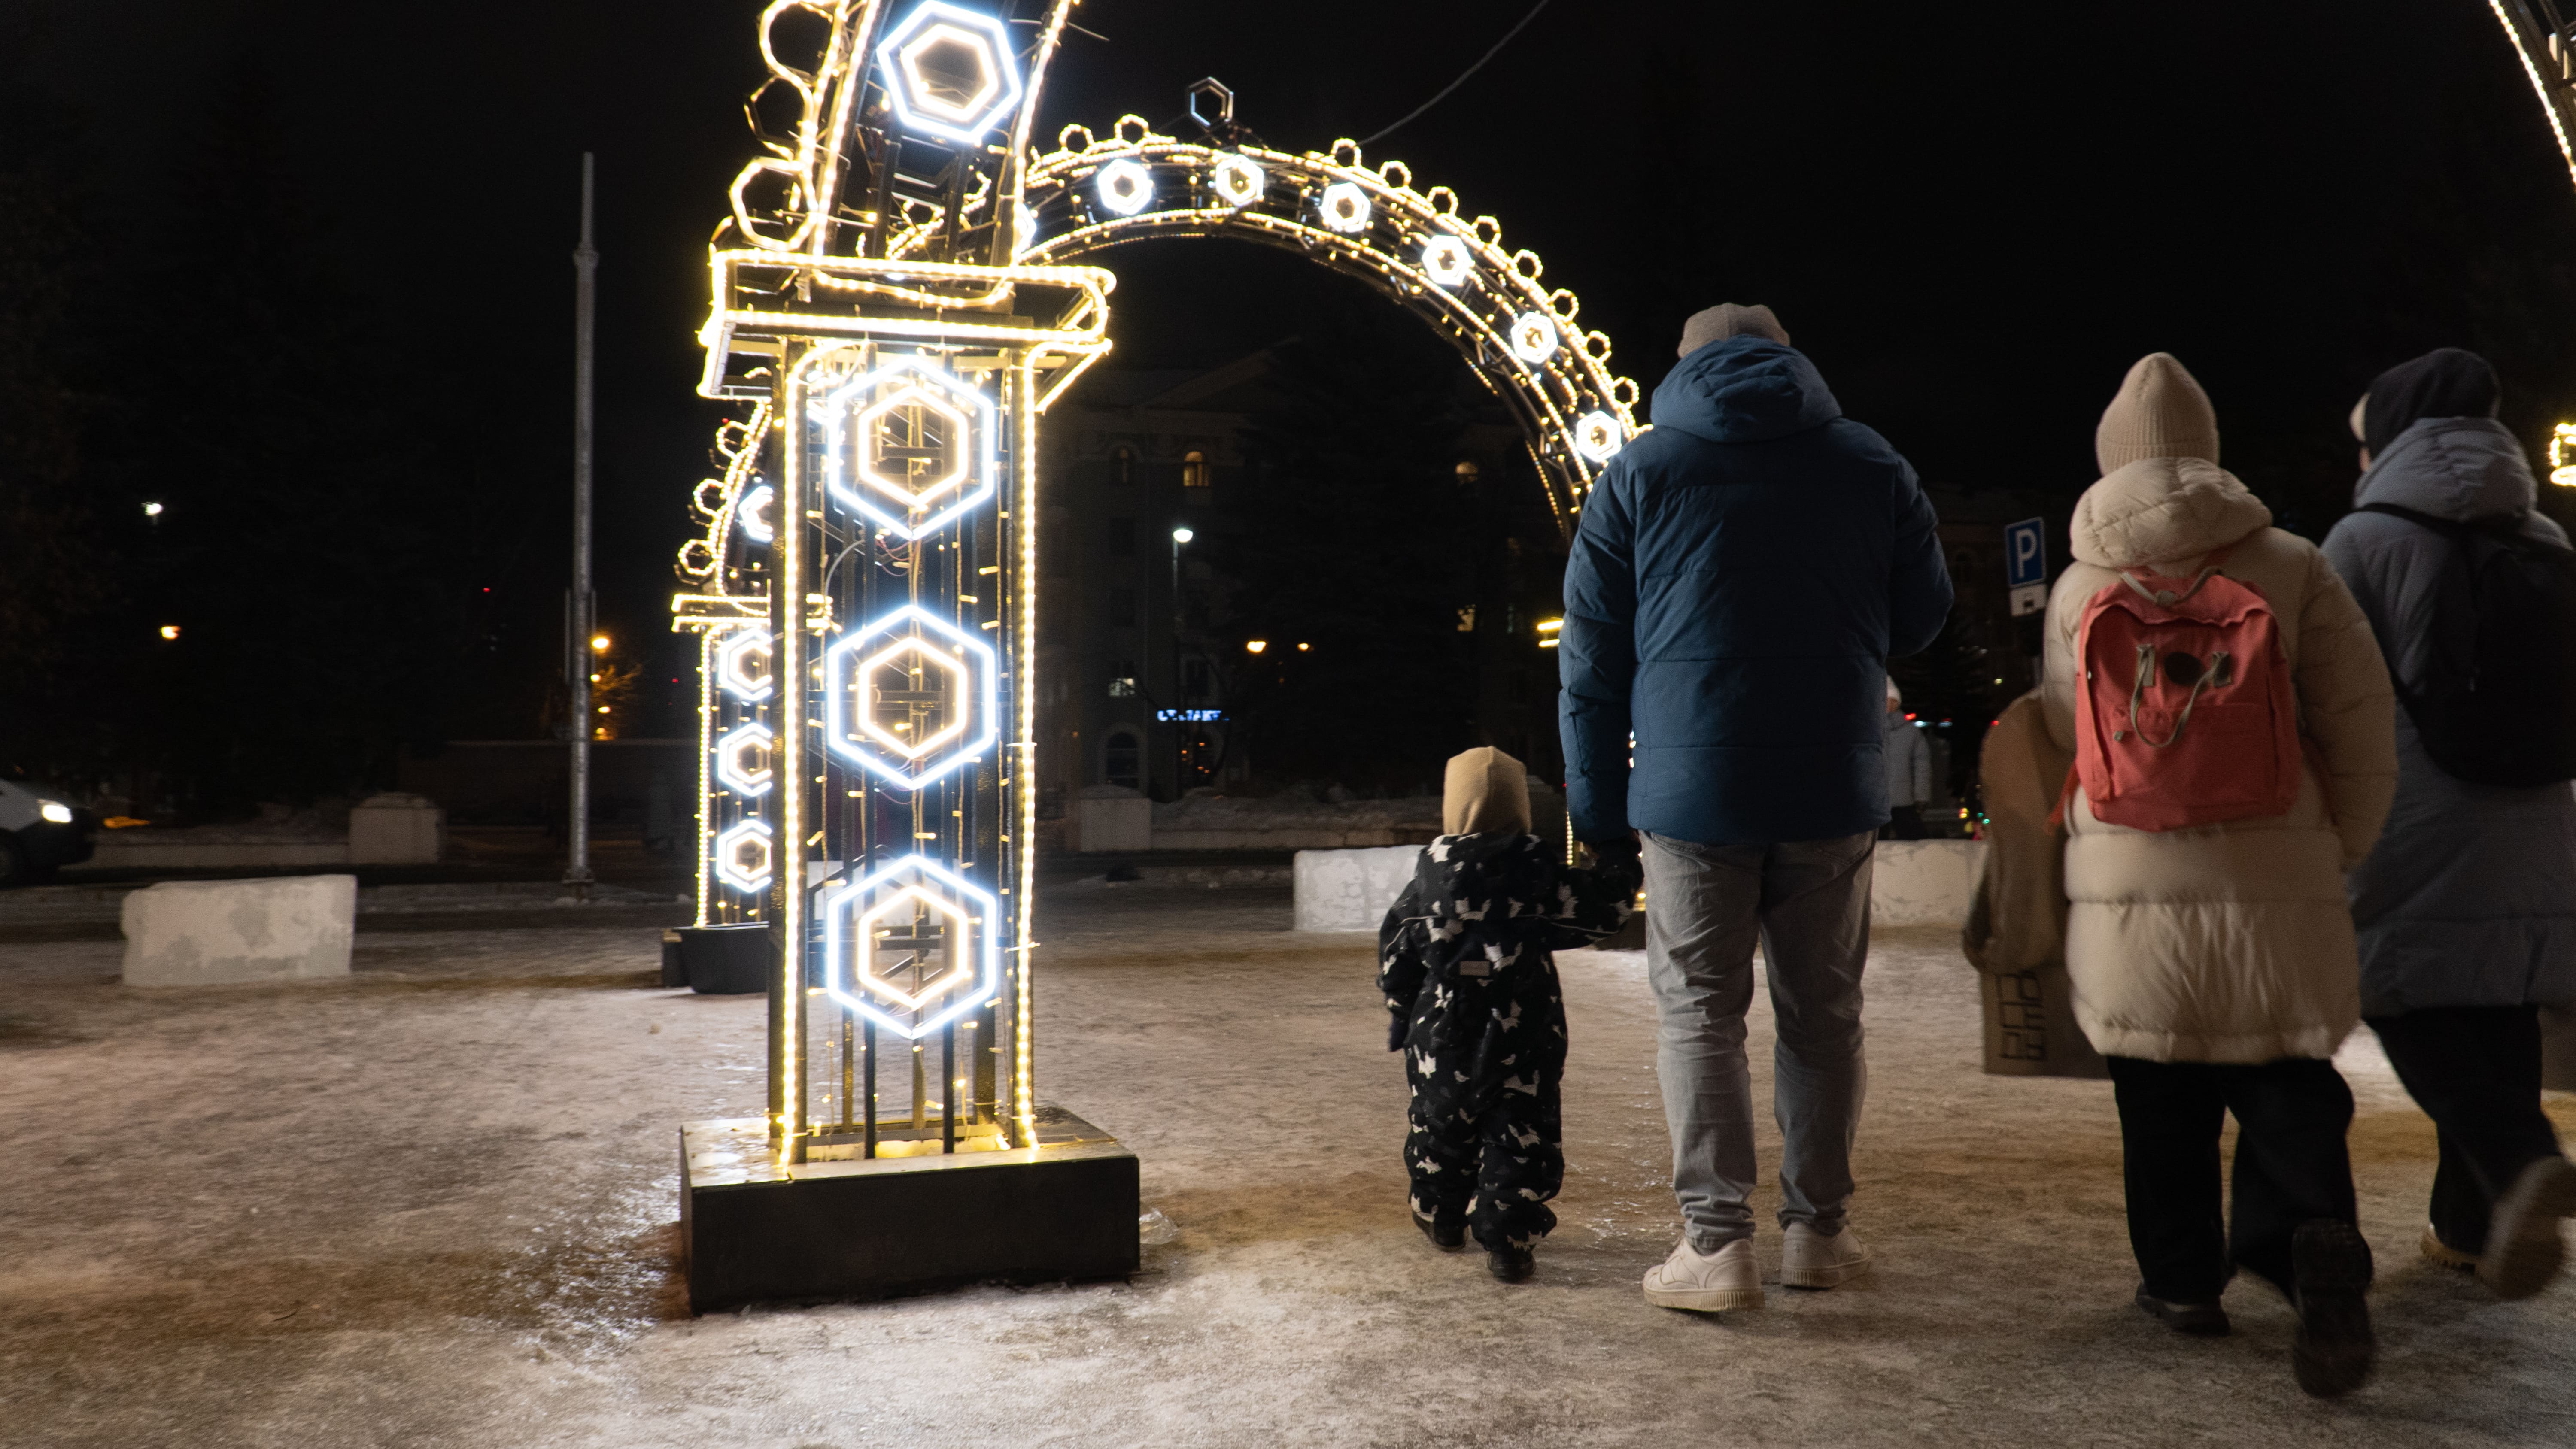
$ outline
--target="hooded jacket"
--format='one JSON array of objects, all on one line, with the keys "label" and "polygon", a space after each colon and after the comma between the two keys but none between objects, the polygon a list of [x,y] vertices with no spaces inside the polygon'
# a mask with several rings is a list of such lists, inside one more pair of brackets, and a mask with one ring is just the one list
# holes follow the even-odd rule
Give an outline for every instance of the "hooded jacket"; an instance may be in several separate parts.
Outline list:
[{"label": "hooded jacket", "polygon": [[2074,753],[2078,629],[2088,602],[2127,568],[2190,577],[2213,550],[2229,548],[2220,572],[2261,590],[2274,614],[2294,686],[2302,732],[2314,748],[2290,813],[2152,834],[2098,821],[2080,789],[2068,804],[2064,870],[2069,907],[2064,948],[2078,1024],[2100,1053],[2159,1061],[2254,1064],[2287,1057],[2328,1058],[2359,1019],[2356,950],[2342,872],[2371,852],[2394,789],[2393,696],[2368,622],[2317,546],[2270,526],[2270,511],[2233,476],[2199,457],[2148,457],[2117,468],[2082,495],[2073,518],[2070,566],[2054,586],[2047,615],[2043,696],[2048,732],[2058,752]]},{"label": "hooded jacket", "polygon": [[[2363,1012],[2375,1016],[2437,1006],[2563,1005],[2576,1000],[2576,789],[2566,784],[2507,788],[2461,781],[2434,766],[2402,707],[2395,722],[2399,781],[2386,832],[2348,884],[2360,947]],[[2422,418],[2387,443],[2355,487],[2355,504],[2388,503],[2455,521],[2515,520],[2524,535],[2566,544],[2559,525],[2533,511],[2537,489],[2520,445],[2503,425],[2485,417]],[[2429,675],[2435,595],[2453,547],[2446,539],[2399,517],[2358,511],[2338,522],[2324,550],[2372,623],[2393,675],[2419,688]]]},{"label": "hooded jacket", "polygon": [[1871,430],[1846,419],[1811,362],[1797,349],[1749,333],[1707,345],[1684,358],[1653,394],[1654,426],[1614,458],[1584,504],[1565,575],[1560,714],[1572,824],[1579,840],[1602,840],[1634,828],[1711,845],[1839,838],[1874,829],[1888,818],[1882,750],[1885,659],[1927,647],[1953,601],[1933,513],[1908,462]]}]

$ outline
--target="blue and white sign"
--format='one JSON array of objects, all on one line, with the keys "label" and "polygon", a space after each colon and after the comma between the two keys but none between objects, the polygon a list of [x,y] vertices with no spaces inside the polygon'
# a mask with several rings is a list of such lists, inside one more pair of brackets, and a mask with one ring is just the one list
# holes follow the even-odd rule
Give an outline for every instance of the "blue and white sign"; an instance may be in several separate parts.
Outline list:
[{"label": "blue and white sign", "polygon": [[2046,582],[2045,519],[2033,518],[2008,525],[2006,531],[2008,587],[2016,589]]}]

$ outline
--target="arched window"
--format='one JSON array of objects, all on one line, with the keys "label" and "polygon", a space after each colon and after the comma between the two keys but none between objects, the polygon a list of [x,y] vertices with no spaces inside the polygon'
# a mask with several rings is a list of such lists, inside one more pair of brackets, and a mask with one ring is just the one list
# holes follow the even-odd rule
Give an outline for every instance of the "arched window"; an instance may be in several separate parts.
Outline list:
[{"label": "arched window", "polygon": [[1185,488],[1207,488],[1212,486],[1212,470],[1204,454],[1198,451],[1190,451],[1185,456],[1182,467],[1182,483]]},{"label": "arched window", "polygon": [[1107,784],[1133,789],[1142,789],[1142,746],[1139,736],[1133,731],[1121,728],[1112,730],[1103,739],[1103,778]]},{"label": "arched window", "polygon": [[1112,481],[1120,486],[1133,483],[1133,470],[1136,455],[1132,447],[1122,444],[1114,449],[1111,456],[1112,466]]}]

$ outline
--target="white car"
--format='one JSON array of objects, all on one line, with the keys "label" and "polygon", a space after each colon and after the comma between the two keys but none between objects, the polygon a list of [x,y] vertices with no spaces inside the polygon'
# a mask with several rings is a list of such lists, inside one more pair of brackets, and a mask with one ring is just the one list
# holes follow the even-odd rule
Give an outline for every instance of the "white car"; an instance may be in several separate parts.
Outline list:
[{"label": "white car", "polygon": [[20,884],[43,876],[64,865],[76,864],[90,859],[99,822],[93,813],[42,787],[27,783],[0,780],[0,886]]}]

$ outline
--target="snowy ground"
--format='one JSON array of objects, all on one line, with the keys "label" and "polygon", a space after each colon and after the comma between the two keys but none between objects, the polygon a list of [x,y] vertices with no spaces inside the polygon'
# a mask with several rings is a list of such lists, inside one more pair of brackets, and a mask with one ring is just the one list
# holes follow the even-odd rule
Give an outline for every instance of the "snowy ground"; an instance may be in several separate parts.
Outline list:
[{"label": "snowy ground", "polygon": [[2510,1306],[2414,1257],[2432,1137],[2365,1044],[2348,1054],[2362,1108],[2354,1133],[2386,1357],[2377,1382],[2339,1405],[2304,1400],[2286,1370],[2289,1315],[2250,1283],[2232,1293],[2233,1339],[2183,1340],[2137,1315],[2120,1213],[2116,1130],[2106,1085],[1981,1077],[1971,978],[1939,931],[1884,935],[1872,969],[1870,1101],[1855,1222],[1883,1266],[1860,1284],[1717,1320],[1649,1309],[1635,1286],[1674,1234],[1639,957],[1596,952],[1564,958],[1574,1037],[1564,1221],[1530,1286],[1494,1285],[1477,1257],[1432,1254],[1401,1209],[1401,1071],[1384,1049],[1366,939],[1291,935],[1285,890],[1088,885],[1052,891],[1041,920],[1041,1093],[1120,1133],[1143,1157],[1146,1201],[1179,1228],[1131,1284],[958,1292],[891,1303],[687,1318],[673,1271],[676,1123],[759,1108],[761,1003],[656,990],[653,928],[549,922],[361,935],[350,983],[139,994],[113,984],[118,947],[96,939],[0,945],[0,1108],[10,1152],[0,1187],[0,1445],[332,1446],[1381,1445],[2565,1445],[2576,1439],[2576,1286]]}]

